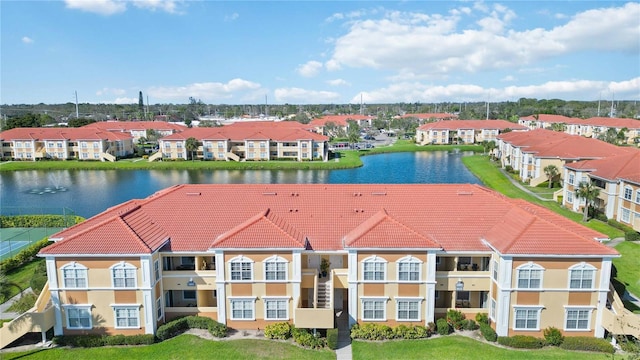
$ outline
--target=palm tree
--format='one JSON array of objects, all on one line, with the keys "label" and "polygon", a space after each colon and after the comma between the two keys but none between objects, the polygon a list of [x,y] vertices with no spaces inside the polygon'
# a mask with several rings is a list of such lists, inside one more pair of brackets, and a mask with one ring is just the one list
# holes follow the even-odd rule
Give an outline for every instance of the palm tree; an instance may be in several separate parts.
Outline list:
[{"label": "palm tree", "polygon": [[22,288],[18,284],[13,282],[8,279],[4,272],[0,272],[0,303],[4,303],[6,301],[11,298],[14,293],[11,290],[12,287],[18,289],[18,293],[22,293]]},{"label": "palm tree", "polygon": [[191,156],[191,157],[192,162],[194,158],[193,153],[193,152],[197,150],[198,146],[198,141],[196,138],[192,137],[191,137],[187,139],[185,145],[186,150],[190,152]]},{"label": "palm tree", "polygon": [[556,165],[551,164],[546,166],[543,170],[548,179],[548,188],[552,188],[553,182],[553,181],[558,175],[559,174],[558,169]]},{"label": "palm tree", "polygon": [[585,222],[588,220],[588,214],[589,208],[593,203],[595,199],[599,196],[600,190],[590,183],[591,182],[583,181],[579,183],[578,187],[575,192],[577,198],[585,199],[585,203],[583,217],[582,221]]},{"label": "palm tree", "polygon": [[492,141],[488,141],[486,145],[485,144],[488,153],[489,153],[491,159],[493,160],[494,156],[494,151],[497,147],[495,141],[491,140]]}]

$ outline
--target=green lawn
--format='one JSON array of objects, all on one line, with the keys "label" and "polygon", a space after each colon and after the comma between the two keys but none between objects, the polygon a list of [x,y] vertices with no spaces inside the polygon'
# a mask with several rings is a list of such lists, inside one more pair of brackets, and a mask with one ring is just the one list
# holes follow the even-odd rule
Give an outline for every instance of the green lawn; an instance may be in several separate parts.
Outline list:
[{"label": "green lawn", "polygon": [[57,359],[64,360],[68,359],[81,360],[108,359],[112,360],[147,359],[161,360],[166,359],[184,360],[189,359],[245,359],[249,360],[264,359],[281,359],[314,360],[335,359],[335,353],[329,349],[317,350],[305,349],[291,343],[286,343],[275,341],[245,339],[241,340],[219,341],[206,340],[193,335],[184,334],[157,344],[146,346],[123,346],[119,347],[79,348],[70,349],[66,348],[58,348],[15,353],[5,353],[0,357],[4,360],[17,359]]},{"label": "green lawn", "polygon": [[[41,258],[37,258],[37,259],[12,271],[7,272],[6,275],[9,282],[13,283],[18,285],[20,289],[24,290],[30,287],[30,281],[33,276],[35,269],[39,263],[46,260]],[[9,298],[10,298],[18,294],[21,291],[17,288],[11,285]]]},{"label": "green lawn", "polygon": [[[436,359],[440,360],[453,359],[469,359],[480,360],[485,359],[489,360],[504,359],[514,360],[521,359],[555,359],[579,359],[583,360],[598,359],[614,359],[613,355],[607,354],[567,351],[556,348],[546,348],[538,350],[518,350],[501,348],[474,340],[466,337],[452,335],[449,336],[431,339],[378,342],[370,342],[354,341],[352,345],[354,360],[383,359]],[[619,356],[614,357],[618,359],[623,359]]]},{"label": "green lawn", "polygon": [[486,186],[512,198],[520,198],[547,208],[561,215],[606,235],[610,238],[624,237],[624,232],[600,221],[592,219],[585,223],[581,222],[582,217],[582,213],[577,213],[563,207],[555,201],[543,201],[513,185],[509,179],[501,172],[496,163],[492,163],[487,156],[477,155],[463,157],[462,160],[466,167],[480,179]]},{"label": "green lawn", "polygon": [[[627,290],[636,295],[636,296],[640,296],[640,262],[637,260],[640,259],[640,244],[629,242],[622,242],[614,248],[623,255],[619,258],[613,259],[613,263],[616,268],[617,272],[615,279],[626,286]],[[635,309],[629,309],[633,311]]]}]

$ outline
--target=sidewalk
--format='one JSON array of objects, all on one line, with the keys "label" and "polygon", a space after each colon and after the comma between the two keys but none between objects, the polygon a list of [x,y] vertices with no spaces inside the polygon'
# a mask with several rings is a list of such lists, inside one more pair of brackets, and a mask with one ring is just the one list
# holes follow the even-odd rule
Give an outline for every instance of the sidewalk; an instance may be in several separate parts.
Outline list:
[{"label": "sidewalk", "polygon": [[349,322],[349,317],[346,311],[342,311],[336,320],[336,324],[338,329],[338,342],[337,346],[336,353],[337,360],[352,360],[352,353]]},{"label": "sidewalk", "polygon": [[19,316],[20,314],[12,312],[7,312],[7,310],[13,303],[19,299],[20,299],[23,294],[27,294],[32,292],[31,288],[27,288],[20,293],[6,301],[5,303],[1,304],[0,305],[0,319],[3,320],[13,319]]},{"label": "sidewalk", "polygon": [[554,201],[556,201],[552,199],[548,199],[544,198],[533,192],[528,189],[519,182],[511,177],[504,169],[500,168],[501,173],[516,187],[530,195],[535,197],[541,201],[548,201],[546,202]]}]

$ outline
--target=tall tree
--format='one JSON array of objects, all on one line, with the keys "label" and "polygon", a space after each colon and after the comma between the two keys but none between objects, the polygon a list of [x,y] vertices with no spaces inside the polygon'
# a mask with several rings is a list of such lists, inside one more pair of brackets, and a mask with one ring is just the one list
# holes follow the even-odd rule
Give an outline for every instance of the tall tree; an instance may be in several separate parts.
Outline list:
[{"label": "tall tree", "polygon": [[198,141],[196,138],[192,137],[186,139],[185,147],[188,152],[189,150],[191,160],[193,161],[194,159],[194,154],[193,154],[198,148]]},{"label": "tall tree", "polygon": [[144,104],[143,95],[142,91],[139,91],[139,96],[138,109],[140,113],[144,113]]},{"label": "tall tree", "polygon": [[554,179],[560,174],[556,165],[551,164],[546,166],[543,170],[548,179],[548,188],[552,188]]},{"label": "tall tree", "polygon": [[593,204],[593,203],[600,193],[600,190],[590,183],[591,182],[583,181],[579,183],[578,187],[575,192],[577,198],[585,200],[585,203],[582,222],[586,222],[588,219],[588,215],[589,209]]}]

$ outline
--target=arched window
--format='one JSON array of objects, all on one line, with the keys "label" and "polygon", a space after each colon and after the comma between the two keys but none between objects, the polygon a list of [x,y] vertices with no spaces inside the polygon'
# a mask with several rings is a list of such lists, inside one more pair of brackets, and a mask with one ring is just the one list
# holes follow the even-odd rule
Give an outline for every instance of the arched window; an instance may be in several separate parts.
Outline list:
[{"label": "arched window", "polygon": [[233,281],[248,281],[253,280],[253,260],[250,259],[241,255],[234,258],[229,261],[230,279]]},{"label": "arched window", "polygon": [[625,186],[623,190],[623,198],[626,200],[632,200],[633,189],[629,186]]},{"label": "arched window", "polygon": [[76,262],[72,262],[61,267],[62,274],[63,278],[63,283],[65,288],[85,288],[88,286],[87,275],[87,267]]},{"label": "arched window", "polygon": [[135,288],[137,285],[136,267],[124,261],[112,266],[110,269],[112,277],[112,284],[114,288]]},{"label": "arched window", "polygon": [[397,268],[398,272],[397,277],[398,281],[406,281],[411,282],[416,281],[420,281],[421,277],[421,269],[422,261],[412,256],[407,256],[402,258],[397,261]]},{"label": "arched window", "polygon": [[540,289],[542,286],[542,280],[544,268],[534,263],[530,262],[522,265],[517,268],[517,288],[522,289]]},{"label": "arched window", "polygon": [[386,268],[387,262],[385,259],[378,257],[374,255],[363,260],[363,281],[382,281],[386,280]]},{"label": "arched window", "polygon": [[287,280],[287,260],[281,257],[275,255],[271,257],[264,260],[264,277],[266,281],[283,281]]},{"label": "arched window", "polygon": [[595,277],[596,268],[589,264],[583,262],[572,266],[569,269],[569,289],[592,289]]}]

